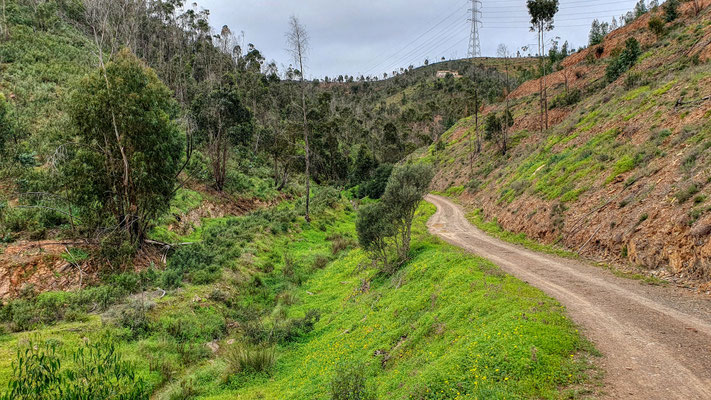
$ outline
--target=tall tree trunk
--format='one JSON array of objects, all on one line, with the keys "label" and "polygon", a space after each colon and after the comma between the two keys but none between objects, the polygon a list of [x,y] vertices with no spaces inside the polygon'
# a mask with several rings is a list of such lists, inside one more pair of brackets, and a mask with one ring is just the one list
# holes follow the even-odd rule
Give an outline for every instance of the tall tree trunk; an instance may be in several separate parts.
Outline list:
[{"label": "tall tree trunk", "polygon": [[543,99],[543,81],[545,73],[543,64],[543,60],[542,40],[542,28],[539,23],[538,32],[538,42],[539,60],[539,64],[541,76],[539,80],[539,106],[540,120],[539,124],[541,133],[544,129],[544,122]]},{"label": "tall tree trunk", "polygon": [[[119,225],[127,231],[132,239],[138,240],[139,238],[132,226],[136,219],[130,214],[134,211],[135,205],[130,193],[130,176],[128,159],[118,127],[115,112],[109,103],[110,113],[114,137],[121,156],[123,167],[122,189],[116,191],[122,198],[119,202],[120,206],[119,213],[120,218]],[[97,49],[97,54],[100,67],[104,80],[107,91],[111,92],[111,87],[109,82],[103,55],[103,50],[101,42],[95,28],[93,28],[94,38]],[[111,152],[107,142],[107,153]],[[106,25],[106,19],[102,22]],[[102,32],[106,29],[104,26]]]},{"label": "tall tree trunk", "polygon": [[542,85],[543,83],[543,90],[542,94],[543,98],[543,103],[545,118],[545,125],[546,131],[549,127],[548,108],[547,87],[546,83],[547,71],[544,52],[545,53],[545,32],[542,28],[541,33],[541,48],[542,52],[541,55],[543,70]]},{"label": "tall tree trunk", "polygon": [[475,88],[475,128],[476,132],[477,144],[476,152],[478,155],[481,151],[481,144],[479,128],[479,105],[478,92],[478,88]]},{"label": "tall tree trunk", "polygon": [[2,0],[2,24],[0,27],[0,37],[1,37],[5,39],[9,38],[9,27],[7,22],[6,11],[6,0]]},{"label": "tall tree trunk", "polygon": [[[474,172],[473,169],[473,162],[474,158],[473,147],[473,134],[469,135],[469,160],[470,174],[470,178],[473,179]],[[468,103],[466,106],[465,114],[468,116]]]},{"label": "tall tree trunk", "polygon": [[303,131],[305,147],[305,162],[306,188],[305,211],[305,218],[307,222],[310,222],[310,155],[309,139],[307,119],[306,98],[306,89],[304,79],[303,62],[301,52],[299,56],[300,68],[301,97],[303,121]]},{"label": "tall tree trunk", "polygon": [[502,146],[502,154],[505,155],[507,151],[507,140],[509,125],[509,117],[510,113],[509,109],[509,94],[510,90],[509,75],[509,68],[508,62],[509,64],[508,55],[505,59],[506,79],[506,109],[504,117],[504,124]]}]

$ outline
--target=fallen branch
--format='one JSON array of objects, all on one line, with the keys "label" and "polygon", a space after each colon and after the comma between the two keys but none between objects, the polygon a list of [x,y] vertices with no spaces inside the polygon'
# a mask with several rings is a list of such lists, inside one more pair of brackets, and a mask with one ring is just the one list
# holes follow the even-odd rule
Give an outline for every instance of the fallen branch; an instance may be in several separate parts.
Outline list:
[{"label": "fallen branch", "polygon": [[693,105],[702,103],[706,101],[711,100],[711,96],[707,96],[696,100],[687,101],[683,101],[683,97],[680,97],[677,101],[674,108],[676,109],[682,106],[689,105]]},{"label": "fallen branch", "polygon": [[578,253],[580,253],[583,249],[596,235],[601,229],[603,225],[602,223],[598,228],[584,244],[578,249]]},{"label": "fallen branch", "polygon": [[176,247],[190,245],[199,243],[201,242],[189,242],[177,243],[173,244],[152,240],[148,239],[144,239],[144,243],[148,244],[162,247],[170,249]]},{"label": "fallen branch", "polygon": [[623,187],[623,189],[616,195],[610,199],[598,208],[592,210],[588,213],[575,222],[573,226],[574,228],[568,236],[571,237],[578,233],[579,230],[584,226],[583,221],[593,214],[599,212],[603,209],[622,195],[626,191],[627,187]]}]

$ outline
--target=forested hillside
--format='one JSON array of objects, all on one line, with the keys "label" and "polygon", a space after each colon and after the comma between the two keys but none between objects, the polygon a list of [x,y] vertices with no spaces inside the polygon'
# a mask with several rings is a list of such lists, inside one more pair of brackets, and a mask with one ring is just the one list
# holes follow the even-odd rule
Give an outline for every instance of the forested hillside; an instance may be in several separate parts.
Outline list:
[{"label": "forested hillside", "polygon": [[[293,65],[283,71],[226,27],[213,32],[208,11],[182,1],[48,0],[3,0],[0,24],[0,380],[0,399],[363,398],[548,398],[593,393],[591,361],[595,353],[555,301],[483,260],[459,251],[428,234],[425,225],[434,208],[419,205],[433,175],[430,166],[403,163],[416,149],[439,142],[444,131],[483,105],[499,102],[536,71],[530,59],[482,59],[447,62],[398,71],[389,79],[351,77],[306,81]],[[283,25],[298,55],[302,27],[296,19]]]},{"label": "forested hillside", "polygon": [[[476,81],[481,101],[500,99],[529,71],[527,60],[519,60],[506,86],[503,64],[494,60],[443,63],[405,71],[386,81],[350,77],[333,82],[317,81],[300,84],[300,73],[291,67],[282,72],[252,45],[246,45],[225,26],[217,33],[210,30],[208,10],[174,1],[142,3],[89,1],[8,1],[5,5],[4,39],[0,45],[2,112],[3,123],[1,163],[3,206],[1,234],[7,243],[21,243],[11,252],[22,252],[24,240],[89,239],[88,244],[113,248],[125,242],[125,253],[104,256],[104,262],[121,264],[148,238],[171,242],[199,227],[201,218],[242,212],[286,198],[301,198],[305,191],[305,138],[309,138],[309,176],[316,184],[350,188],[375,178],[386,181],[392,166],[420,146],[432,144],[455,121],[467,115],[474,104],[473,88]],[[110,134],[122,121],[107,121],[103,139],[90,130],[110,108],[87,115],[85,105],[100,87],[99,79],[107,80],[108,66],[118,59],[126,68],[112,71],[119,80],[132,73],[136,79],[147,79],[154,72],[173,94],[160,109],[172,122],[175,133],[157,141],[176,140],[174,148],[154,149],[171,158],[171,166],[163,171],[151,170],[162,164],[152,155],[146,168],[165,185],[160,199],[137,199],[146,191],[128,181],[141,172],[125,168],[131,151],[141,155],[156,144],[138,142],[85,154],[89,144],[115,139]],[[53,278],[46,282],[49,268],[35,277],[3,271],[15,283],[2,289],[3,298],[18,291],[24,280],[52,287]],[[164,215],[174,193],[191,220],[186,222]],[[435,78],[435,73],[442,68],[459,72],[464,78]],[[372,183],[356,191],[356,195],[377,197]],[[123,196],[96,197],[102,186]],[[104,167],[90,164],[102,157],[115,164]],[[109,89],[105,94],[108,102],[123,95]],[[129,113],[132,103],[112,105]],[[104,176],[99,184],[94,175],[103,168]],[[138,63],[143,63],[152,70],[137,71]],[[166,96],[159,89],[145,96]],[[299,98],[303,89],[305,111]],[[140,206],[140,213],[125,212]],[[126,219],[136,220],[130,229]],[[143,183],[154,187],[158,181]],[[145,120],[147,130],[152,122]]]},{"label": "forested hillside", "polygon": [[[462,119],[442,137],[442,143],[419,153],[418,158],[435,162],[439,168],[434,187],[457,197],[476,211],[473,221],[493,221],[501,229],[525,234],[531,238],[567,248],[578,254],[615,265],[633,273],[652,274],[664,279],[692,282],[692,286],[706,288],[711,277],[711,215],[709,211],[711,124],[711,52],[711,14],[707,2],[691,2],[655,7],[633,19],[626,25],[605,35],[599,43],[559,61],[545,80],[530,80],[511,92],[506,101],[488,105],[479,119],[484,120],[477,135],[473,118]],[[472,143],[479,135],[486,138],[481,152],[471,156]],[[539,94],[543,83],[547,88],[547,108],[541,113]],[[505,115],[507,106],[513,117],[509,127]],[[508,148],[502,147],[501,140],[509,135]]]}]

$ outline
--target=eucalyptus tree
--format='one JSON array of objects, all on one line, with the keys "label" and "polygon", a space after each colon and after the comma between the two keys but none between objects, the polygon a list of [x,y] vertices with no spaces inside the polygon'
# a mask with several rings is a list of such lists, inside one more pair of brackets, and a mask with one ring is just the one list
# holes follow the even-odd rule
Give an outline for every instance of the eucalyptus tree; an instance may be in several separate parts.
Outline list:
[{"label": "eucalyptus tree", "polygon": [[125,48],[111,61],[84,79],[72,96],[69,109],[78,140],[71,155],[61,168],[70,185],[72,201],[82,207],[84,215],[99,225],[110,218],[120,232],[124,232],[134,245],[139,245],[152,222],[168,209],[183,162],[184,138],[174,120],[177,108],[170,91],[159,79],[155,73]]},{"label": "eucalyptus tree", "polygon": [[302,118],[302,124],[305,158],[305,173],[306,183],[305,206],[305,218],[307,222],[310,221],[310,197],[311,165],[309,141],[309,129],[307,117],[306,90],[304,64],[305,58],[309,49],[310,42],[308,33],[297,17],[292,15],[289,22],[289,30],[286,35],[288,45],[295,64],[299,68],[298,72],[300,87],[301,101],[301,105],[300,109]]},{"label": "eucalyptus tree", "polygon": [[205,81],[192,104],[192,113],[200,136],[205,141],[215,186],[218,191],[223,191],[227,176],[227,167],[235,145],[246,145],[249,141],[253,132],[252,117],[250,112],[244,105],[234,82],[234,78],[228,75],[223,81]]},{"label": "eucalyptus tree", "polygon": [[546,86],[545,80],[546,76],[545,59],[544,55],[545,51],[545,32],[551,31],[554,27],[554,18],[559,9],[559,0],[527,0],[527,5],[530,17],[531,31],[537,32],[538,36],[538,46],[541,72],[540,87],[540,113],[541,123],[540,127],[542,132],[544,127],[548,130],[548,112]]},{"label": "eucalyptus tree", "polygon": [[505,66],[506,82],[504,94],[506,105],[504,115],[504,122],[501,137],[500,145],[502,154],[506,154],[508,147],[508,130],[512,123],[511,118],[509,97],[510,91],[509,59],[510,57],[507,46],[503,43],[498,46],[497,53],[499,57],[504,59]]}]

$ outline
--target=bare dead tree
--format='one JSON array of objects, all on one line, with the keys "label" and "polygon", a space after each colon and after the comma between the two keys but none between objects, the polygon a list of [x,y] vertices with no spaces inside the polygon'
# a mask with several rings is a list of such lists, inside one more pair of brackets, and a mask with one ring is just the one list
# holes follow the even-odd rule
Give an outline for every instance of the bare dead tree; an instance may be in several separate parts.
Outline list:
[{"label": "bare dead tree", "polygon": [[310,158],[309,135],[309,130],[307,118],[306,97],[306,92],[304,64],[304,60],[309,48],[309,36],[306,30],[297,17],[292,15],[289,22],[289,30],[286,35],[287,39],[287,44],[294,60],[295,64],[299,66],[299,77],[301,93],[301,109],[303,120],[302,125],[304,141],[305,159],[306,191],[305,216],[306,222],[310,221],[309,207],[310,205]]},{"label": "bare dead tree", "polygon": [[509,98],[510,89],[509,68],[509,54],[507,46],[504,44],[500,44],[497,51],[499,57],[503,57],[505,65],[506,81],[505,93],[506,107],[504,115],[501,143],[501,148],[502,154],[506,154],[507,150],[507,143],[509,124],[510,107]]}]

